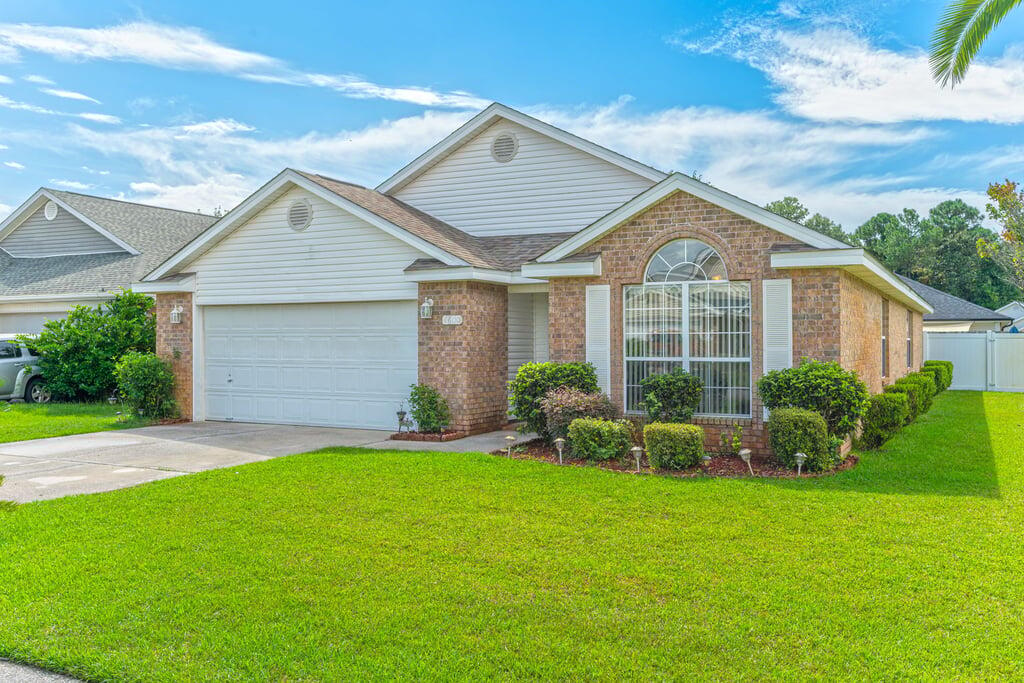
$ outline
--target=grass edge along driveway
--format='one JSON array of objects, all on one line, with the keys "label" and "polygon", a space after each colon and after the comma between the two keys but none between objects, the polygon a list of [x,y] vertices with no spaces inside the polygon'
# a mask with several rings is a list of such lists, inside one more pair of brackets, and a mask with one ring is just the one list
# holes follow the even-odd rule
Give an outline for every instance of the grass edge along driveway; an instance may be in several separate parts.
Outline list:
[{"label": "grass edge along driveway", "polygon": [[121,421],[118,414],[122,406],[103,403],[59,403],[39,404],[17,403],[0,403],[0,443],[4,443],[60,436],[145,426],[147,422],[134,418]]},{"label": "grass edge along driveway", "polygon": [[472,454],[331,450],[198,474],[115,492],[23,505],[0,519],[0,655],[91,679],[200,680],[402,678],[692,678],[766,679],[1019,678],[1022,672],[1024,582],[1018,580],[1024,549],[1020,541],[1024,395],[946,392],[929,414],[849,472],[813,480],[687,479],[629,475]]}]

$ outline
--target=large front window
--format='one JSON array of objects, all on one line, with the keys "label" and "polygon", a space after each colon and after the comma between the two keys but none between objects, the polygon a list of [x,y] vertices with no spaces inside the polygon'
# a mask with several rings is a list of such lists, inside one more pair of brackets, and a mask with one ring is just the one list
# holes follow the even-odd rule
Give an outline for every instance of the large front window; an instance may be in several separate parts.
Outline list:
[{"label": "large front window", "polygon": [[681,367],[703,379],[704,389],[698,414],[713,416],[750,416],[751,394],[750,283],[727,282],[724,263],[714,249],[696,240],[678,240],[663,247],[650,261],[644,284],[624,287],[625,403],[628,411],[638,411],[641,397],[640,381],[645,377]]}]

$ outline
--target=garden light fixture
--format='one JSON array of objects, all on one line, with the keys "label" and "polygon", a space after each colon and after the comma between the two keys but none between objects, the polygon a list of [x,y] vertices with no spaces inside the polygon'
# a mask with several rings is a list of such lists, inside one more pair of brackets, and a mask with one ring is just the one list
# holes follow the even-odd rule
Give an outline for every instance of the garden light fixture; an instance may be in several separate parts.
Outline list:
[{"label": "garden light fixture", "polygon": [[557,450],[559,459],[559,465],[563,464],[563,451],[565,443],[565,439],[561,437],[557,437],[554,441],[555,446]]},{"label": "garden light fixture", "polygon": [[640,446],[633,446],[630,450],[636,462],[636,470],[639,474],[640,470],[640,462],[643,450]]},{"label": "garden light fixture", "polygon": [[514,444],[515,444],[516,438],[515,436],[510,434],[505,437],[505,440],[507,444],[507,457],[511,458],[511,451]]},{"label": "garden light fixture", "polygon": [[798,476],[801,476],[802,467],[807,457],[805,453],[799,452],[794,455],[797,466],[798,472]]},{"label": "garden light fixture", "polygon": [[429,298],[425,298],[420,306],[420,319],[428,319],[432,318],[432,311],[434,303],[433,299]]},{"label": "garden light fixture", "polygon": [[712,459],[710,455],[704,454],[701,459],[704,466],[709,466]]},{"label": "garden light fixture", "polygon": [[742,461],[746,463],[752,477],[754,474],[752,469],[751,460],[751,450],[748,448],[742,448],[739,452],[739,456]]}]

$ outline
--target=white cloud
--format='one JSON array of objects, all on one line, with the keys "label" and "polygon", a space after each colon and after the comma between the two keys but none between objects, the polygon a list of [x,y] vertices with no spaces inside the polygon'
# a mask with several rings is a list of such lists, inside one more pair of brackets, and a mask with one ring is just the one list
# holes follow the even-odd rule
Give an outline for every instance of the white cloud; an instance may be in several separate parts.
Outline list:
[{"label": "white cloud", "polygon": [[0,75],[0,84],[12,84],[13,80],[9,77],[5,75]]},{"label": "white cloud", "polygon": [[121,119],[119,117],[112,115],[96,113],[82,113],[73,115],[79,118],[95,122],[110,124],[117,124],[121,123]]},{"label": "white cloud", "polygon": [[848,28],[820,26],[806,30],[783,28],[761,21],[729,26],[711,39],[699,41],[675,40],[675,44],[691,51],[727,55],[762,71],[776,89],[775,100],[790,114],[817,121],[851,121],[873,123],[893,123],[910,121],[951,120],[1012,124],[1024,122],[1024,61],[1019,52],[1009,50],[997,59],[979,59],[962,85],[953,90],[939,88],[931,78],[927,53],[915,47],[899,51],[878,47]]},{"label": "white cloud", "polygon": [[181,126],[181,129],[188,133],[204,135],[224,135],[241,132],[250,132],[255,130],[255,128],[246,124],[241,123],[232,119],[219,119],[215,120]]},{"label": "white cloud", "polygon": [[50,79],[40,75],[33,75],[24,76],[23,80],[32,83],[40,85],[47,85],[52,86],[56,83]]},{"label": "white cloud", "polygon": [[52,88],[41,88],[40,92],[56,97],[66,99],[91,102],[96,104],[100,104],[100,102],[94,98],[79,92]]},{"label": "white cloud", "polygon": [[106,114],[94,113],[68,113],[51,109],[37,105],[14,100],[0,95],[0,108],[5,108],[13,110],[24,111],[41,115],[79,118],[94,122],[110,124],[117,124],[121,123],[121,119],[116,116]]},{"label": "white cloud", "polygon": [[100,170],[94,169],[88,166],[82,166],[81,169],[86,172],[91,174],[105,176],[110,174],[110,171],[106,170]]},{"label": "white cloud", "polygon": [[21,170],[26,169],[24,165],[20,163],[12,161],[3,162],[5,166],[17,170]]},{"label": "white cloud", "polygon": [[4,203],[0,203],[0,220],[4,219],[13,211],[13,207]]},{"label": "white cloud", "polygon": [[103,28],[84,28],[30,24],[0,24],[0,48],[15,52],[19,50],[42,53],[68,60],[104,60],[133,62],[173,69],[221,73],[253,81],[330,89],[349,97],[383,99],[436,107],[479,108],[487,102],[462,91],[445,92],[418,86],[383,86],[350,74],[331,75],[297,70],[281,60],[268,55],[232,48],[217,42],[197,28],[171,26],[148,22],[132,22]]},{"label": "white cloud", "polygon": [[78,181],[62,179],[50,179],[49,183],[56,186],[71,190],[82,191],[92,188],[94,185],[83,183]]}]

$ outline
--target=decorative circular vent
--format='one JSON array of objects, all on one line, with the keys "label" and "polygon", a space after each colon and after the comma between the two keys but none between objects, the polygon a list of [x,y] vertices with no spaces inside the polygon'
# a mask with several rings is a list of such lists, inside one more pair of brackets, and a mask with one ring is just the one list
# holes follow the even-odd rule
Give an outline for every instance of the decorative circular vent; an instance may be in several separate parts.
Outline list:
[{"label": "decorative circular vent", "polygon": [[288,224],[293,230],[300,231],[305,229],[310,225],[312,217],[312,207],[309,201],[305,199],[298,199],[290,204],[287,215]]},{"label": "decorative circular vent", "polygon": [[47,202],[44,208],[44,216],[46,220],[50,221],[54,220],[57,216],[59,208],[55,202],[51,200]]},{"label": "decorative circular vent", "polygon": [[518,141],[514,134],[510,133],[501,133],[494,138],[491,145],[491,155],[497,162],[506,163],[512,160],[515,156],[518,150]]}]

